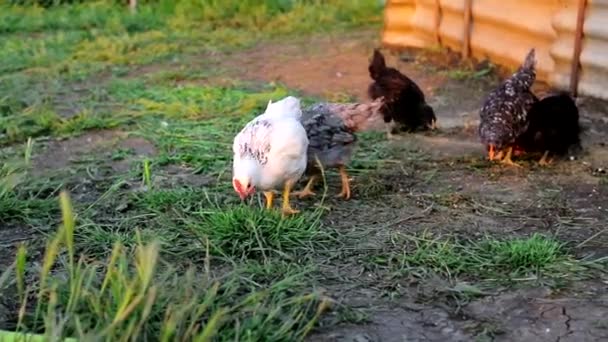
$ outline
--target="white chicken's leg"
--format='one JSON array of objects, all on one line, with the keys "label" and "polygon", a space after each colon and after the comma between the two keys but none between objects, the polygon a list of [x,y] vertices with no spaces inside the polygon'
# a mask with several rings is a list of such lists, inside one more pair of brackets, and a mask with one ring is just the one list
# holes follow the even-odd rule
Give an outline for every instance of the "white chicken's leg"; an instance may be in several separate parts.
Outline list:
[{"label": "white chicken's leg", "polygon": [[291,190],[295,182],[291,181],[287,181],[285,184],[283,192],[282,211],[283,216],[285,216],[299,213],[299,210],[293,209],[290,204],[289,198]]},{"label": "white chicken's leg", "polygon": [[266,199],[266,209],[271,209],[273,205],[274,194],[275,193],[271,191],[267,191],[263,193]]}]

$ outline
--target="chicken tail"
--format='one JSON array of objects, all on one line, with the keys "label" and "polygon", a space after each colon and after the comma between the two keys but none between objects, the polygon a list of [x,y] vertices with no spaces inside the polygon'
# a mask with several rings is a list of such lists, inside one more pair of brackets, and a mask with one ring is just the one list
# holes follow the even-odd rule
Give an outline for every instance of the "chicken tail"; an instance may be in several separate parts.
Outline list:
[{"label": "chicken tail", "polygon": [[532,48],[528,53],[522,66],[522,69],[532,69],[535,67],[536,63],[535,52],[535,48]]},{"label": "chicken tail", "polygon": [[298,119],[302,116],[302,112],[300,103],[299,99],[293,96],[288,96],[274,103],[270,99],[264,114],[272,115],[281,116],[291,116]]},{"label": "chicken tail", "polygon": [[330,105],[330,110],[336,115],[341,118],[348,129],[354,132],[377,130],[383,130],[386,126],[382,109],[384,105],[384,98],[380,97],[373,101],[368,103],[356,103],[344,104],[334,103]]},{"label": "chicken tail", "polygon": [[524,61],[518,69],[507,82],[518,91],[525,91],[530,89],[536,78],[535,64],[536,66],[535,50],[533,47],[528,53]]},{"label": "chicken tail", "polygon": [[385,59],[381,52],[380,53],[379,49],[374,49],[374,51],[371,62],[370,63],[368,69],[370,76],[373,80],[376,80],[385,72],[386,68],[386,64]]}]

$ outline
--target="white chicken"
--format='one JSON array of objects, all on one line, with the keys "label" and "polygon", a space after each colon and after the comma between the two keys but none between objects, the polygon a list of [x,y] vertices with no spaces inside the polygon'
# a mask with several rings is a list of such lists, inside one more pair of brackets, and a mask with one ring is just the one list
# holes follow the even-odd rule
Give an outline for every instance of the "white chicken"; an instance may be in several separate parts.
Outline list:
[{"label": "white chicken", "polygon": [[253,194],[257,188],[263,191],[266,198],[266,209],[272,208],[274,194],[273,190],[283,189],[282,214],[287,215],[300,212],[292,208],[289,201],[289,196],[292,188],[304,173],[307,165],[307,151],[309,143],[306,132],[300,121],[302,114],[299,100],[291,95],[275,103],[269,102],[265,112],[249,122],[235,138],[233,145],[233,187],[242,200]]}]

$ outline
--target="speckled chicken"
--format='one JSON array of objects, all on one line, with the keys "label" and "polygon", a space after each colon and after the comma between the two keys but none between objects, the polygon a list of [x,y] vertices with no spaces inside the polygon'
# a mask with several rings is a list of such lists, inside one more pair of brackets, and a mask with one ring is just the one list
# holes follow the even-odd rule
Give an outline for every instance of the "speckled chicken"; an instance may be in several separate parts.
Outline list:
[{"label": "speckled chicken", "polygon": [[437,120],[434,112],[431,106],[426,103],[425,95],[416,83],[396,69],[391,67],[386,66],[385,58],[379,50],[375,48],[373,56],[368,68],[369,73],[373,81],[368,88],[368,96],[373,99],[384,97],[385,103],[383,110],[384,118],[385,122],[390,124],[388,133],[390,138],[392,133],[398,130],[403,131],[411,131],[431,129],[435,129]]},{"label": "speckled chicken", "polygon": [[479,136],[481,141],[488,149],[488,156],[490,160],[496,160],[502,158],[501,163],[517,166],[511,159],[515,140],[526,131],[529,122],[528,113],[533,105],[538,99],[531,93],[530,89],[536,78],[535,67],[535,50],[531,49],[527,55],[524,62],[518,70],[488,95],[480,112]]},{"label": "speckled chicken", "polygon": [[351,196],[350,184],[345,166],[351,159],[357,139],[356,132],[371,130],[382,130],[384,126],[383,117],[380,110],[383,105],[383,97],[369,103],[317,103],[303,109],[302,114],[302,123],[306,131],[309,142],[307,154],[308,162],[306,173],[309,177],[308,182],[303,190],[293,194],[301,198],[314,195],[313,186],[321,174],[321,169],[318,165],[319,161],[323,169],[338,168],[341,176],[342,188],[338,196],[348,200]]},{"label": "speckled chicken", "polygon": [[550,163],[549,155],[562,156],[573,150],[581,149],[581,143],[580,139],[581,127],[579,123],[579,112],[575,102],[569,94],[564,92],[560,92],[546,96],[533,104],[528,114],[529,125],[525,133],[520,136],[516,142],[517,149],[521,150],[524,153],[543,153],[538,164],[545,165]]}]

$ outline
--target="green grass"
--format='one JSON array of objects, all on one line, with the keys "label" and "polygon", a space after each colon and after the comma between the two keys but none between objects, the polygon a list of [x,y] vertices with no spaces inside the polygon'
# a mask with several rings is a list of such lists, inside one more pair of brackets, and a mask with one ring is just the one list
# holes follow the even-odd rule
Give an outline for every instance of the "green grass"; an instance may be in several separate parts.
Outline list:
[{"label": "green grass", "polygon": [[[0,43],[3,62],[0,72],[12,72],[34,68],[71,74],[124,64],[146,63],[182,52],[197,52],[247,46],[261,38],[289,34],[360,25],[378,21],[377,8],[373,1],[330,1],[322,5],[301,1],[197,1],[185,0],[173,2],[164,0],[156,4],[141,4],[136,14],[131,14],[125,7],[108,2],[91,2],[66,6],[59,6],[44,10],[38,8],[1,6],[0,29],[4,37]],[[198,48],[191,44],[192,40],[198,41]]]},{"label": "green grass", "polygon": [[220,255],[245,258],[266,259],[270,256],[288,256],[298,249],[322,249],[323,245],[331,242],[326,228],[320,224],[320,213],[306,214],[293,218],[283,219],[278,211],[269,213],[264,210],[241,206],[234,208],[220,208],[198,212],[199,217],[190,218],[186,223],[190,230],[200,237],[208,239],[212,252]]},{"label": "green grass", "polygon": [[[379,9],[375,1],[329,1],[319,5],[315,2],[279,0],[273,1],[170,1],[163,1],[141,4],[136,14],[132,14],[123,6],[103,1],[53,7],[46,9],[0,4],[0,58],[4,61],[0,69],[0,145],[22,141],[29,136],[63,133],[67,134],[93,128],[114,127],[122,123],[111,114],[117,104],[103,96],[103,85],[108,73],[120,75],[132,65],[142,65],[171,58],[187,63],[196,62],[205,66],[203,54],[253,45],[261,40],[323,30],[337,30],[379,22]],[[87,83],[76,87],[84,96],[73,97],[68,90],[76,80]],[[186,110],[192,113],[193,108],[161,107],[152,110]],[[66,115],[66,107],[76,107],[76,116]],[[143,101],[139,105],[151,107],[154,103]]]},{"label": "green grass", "polygon": [[[306,288],[304,278],[311,271],[292,263],[244,263],[218,277],[206,271],[201,272],[197,269],[177,270],[160,258],[158,243],[143,244],[139,241],[132,253],[117,242],[106,260],[89,260],[76,254],[74,233],[79,229],[68,194],[63,192],[60,197],[63,222],[56,234],[52,235],[45,251],[40,272],[33,282],[25,283],[26,274],[27,250],[21,247],[16,262],[1,279],[5,281],[0,287],[15,286],[18,290],[21,306],[34,305],[35,311],[20,311],[14,328],[36,332],[43,329],[46,336],[69,336],[87,340],[91,339],[118,340],[159,338],[164,341],[186,338],[203,341],[212,340],[229,341],[236,339],[280,341],[298,339],[307,334],[328,305],[325,299]],[[63,324],[53,323],[61,317]],[[58,266],[61,272],[50,272]],[[209,258],[206,265],[215,263]]]},{"label": "green grass", "polygon": [[527,237],[504,239],[490,237],[474,240],[457,240],[453,238],[434,237],[430,234],[423,234],[419,236],[400,236],[400,240],[404,247],[402,252],[392,252],[388,254],[373,256],[370,261],[375,265],[388,268],[396,275],[426,278],[437,274],[452,283],[471,282],[486,286],[494,284],[505,285],[524,282],[556,284],[576,276],[584,277],[586,271],[604,263],[603,259],[584,261],[578,260],[563,243],[549,237],[537,234]]},{"label": "green grass", "polygon": [[[21,247],[15,263],[1,278],[2,304],[12,308],[10,320],[1,322],[3,328],[46,335],[108,340],[187,339],[201,341],[272,341],[299,340],[311,332],[328,302],[314,290],[314,269],[307,261],[314,250],[328,248],[336,236],[320,222],[321,210],[290,219],[239,203],[223,180],[229,169],[231,137],[271,99],[276,100],[292,92],[282,86],[250,84],[235,79],[230,86],[174,86],[173,81],[200,79],[221,72],[205,61],[205,54],[241,49],[266,40],[325,31],[340,31],[379,23],[381,15],[376,1],[217,1],[141,1],[135,14],[111,0],[47,7],[0,5],[0,123],[1,168],[0,222],[18,226],[29,226],[49,238],[43,256],[38,256],[39,242]],[[51,172],[39,169],[40,161],[30,156],[45,157],[45,137],[72,137],[90,130],[120,128],[130,136],[148,139],[158,152],[142,159],[133,147],[119,147],[106,154],[70,155],[70,166]],[[216,181],[202,189],[169,186],[162,180],[168,166],[187,167]],[[147,75],[132,74],[133,67],[169,62],[179,67],[169,71],[161,67]],[[52,231],[60,215],[55,199],[60,189],[70,189],[76,201],[72,205],[65,192],[61,198],[63,222],[56,234]],[[114,175],[108,161],[130,163],[128,172]],[[27,139],[40,142],[33,151]]]},{"label": "green grass", "polygon": [[48,221],[49,217],[55,208],[50,199],[38,194],[26,192],[19,193],[15,189],[22,188],[27,181],[27,172],[31,165],[31,158],[33,150],[33,144],[32,140],[28,140],[23,149],[23,155],[18,157],[6,158],[0,168],[0,223],[4,224],[13,223],[28,223],[33,224],[38,219],[43,221]]}]

